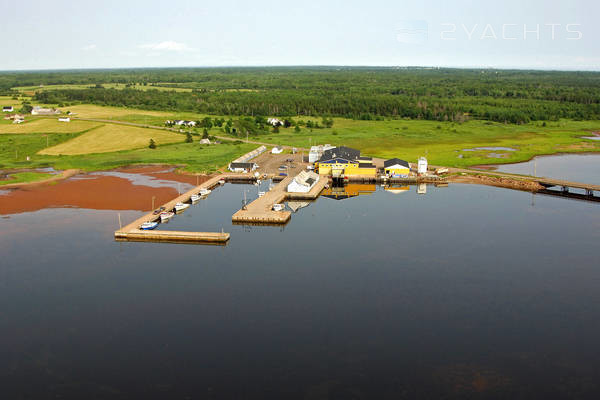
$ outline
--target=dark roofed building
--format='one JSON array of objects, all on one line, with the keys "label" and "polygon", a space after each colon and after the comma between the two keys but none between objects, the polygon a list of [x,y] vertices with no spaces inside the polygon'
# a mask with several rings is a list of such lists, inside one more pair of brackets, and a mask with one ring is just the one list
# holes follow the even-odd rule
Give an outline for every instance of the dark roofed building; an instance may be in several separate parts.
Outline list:
[{"label": "dark roofed building", "polygon": [[337,158],[341,158],[350,161],[354,161],[360,158],[360,150],[358,150],[343,146],[339,146],[332,149],[326,150],[324,151],[322,156],[318,162],[321,162]]},{"label": "dark roofed building", "polygon": [[410,166],[408,162],[397,158],[391,158],[393,159],[386,160],[384,163],[384,168],[388,168],[392,167],[396,165],[402,166],[410,169]]}]

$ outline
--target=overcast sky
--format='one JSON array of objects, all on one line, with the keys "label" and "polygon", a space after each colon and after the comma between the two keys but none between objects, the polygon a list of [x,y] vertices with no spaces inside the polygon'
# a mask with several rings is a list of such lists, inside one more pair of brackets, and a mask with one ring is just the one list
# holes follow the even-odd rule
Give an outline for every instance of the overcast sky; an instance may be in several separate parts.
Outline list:
[{"label": "overcast sky", "polygon": [[26,7],[5,8],[0,26],[1,42],[0,70],[126,67],[285,65],[360,65],[480,67],[600,70],[600,0],[504,0],[500,1],[432,0],[408,1],[363,0],[243,1],[228,0],[210,1],[143,1],[31,0]]}]

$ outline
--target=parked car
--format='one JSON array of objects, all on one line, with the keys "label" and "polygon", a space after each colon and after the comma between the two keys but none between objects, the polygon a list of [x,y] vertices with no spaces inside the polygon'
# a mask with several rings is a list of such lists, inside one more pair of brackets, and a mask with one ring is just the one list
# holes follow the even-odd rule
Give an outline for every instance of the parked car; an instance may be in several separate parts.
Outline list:
[{"label": "parked car", "polygon": [[278,169],[282,171],[287,170],[287,166],[283,165],[280,165]]},{"label": "parked car", "polygon": [[279,176],[289,176],[285,173],[279,173]]}]

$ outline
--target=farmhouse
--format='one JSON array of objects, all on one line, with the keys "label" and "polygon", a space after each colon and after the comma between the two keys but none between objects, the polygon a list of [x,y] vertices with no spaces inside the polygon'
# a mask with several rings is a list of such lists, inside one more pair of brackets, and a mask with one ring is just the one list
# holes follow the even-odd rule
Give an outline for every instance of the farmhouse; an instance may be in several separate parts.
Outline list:
[{"label": "farmhouse", "polygon": [[254,163],[250,162],[231,162],[229,166],[229,170],[233,172],[240,173],[250,172],[253,171],[258,168],[258,165]]},{"label": "farmhouse", "polygon": [[308,193],[320,179],[319,175],[311,171],[301,171],[292,181],[287,187],[287,191],[291,193]]},{"label": "farmhouse", "polygon": [[282,121],[276,118],[268,118],[267,121],[267,123],[275,127],[278,126],[283,126],[284,124]]},{"label": "farmhouse", "polygon": [[4,106],[3,108],[3,112],[13,112],[14,110],[15,109],[11,106]]},{"label": "farmhouse", "polygon": [[384,162],[384,167],[385,173],[389,176],[397,178],[403,177],[402,178],[408,177],[410,173],[410,166],[408,162],[401,160],[397,158],[393,158],[388,160]]},{"label": "farmhouse", "polygon": [[59,110],[52,108],[43,108],[38,106],[34,106],[31,112],[32,115],[51,115],[60,114],[60,110]]},{"label": "farmhouse", "polygon": [[280,146],[276,146],[275,148],[274,146],[271,152],[273,154],[281,154],[283,152],[283,148]]}]

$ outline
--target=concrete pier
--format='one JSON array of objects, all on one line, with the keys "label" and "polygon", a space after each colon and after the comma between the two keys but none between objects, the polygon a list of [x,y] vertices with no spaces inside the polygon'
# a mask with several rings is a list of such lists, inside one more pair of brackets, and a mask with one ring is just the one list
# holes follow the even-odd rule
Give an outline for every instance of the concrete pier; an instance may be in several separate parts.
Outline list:
[{"label": "concrete pier", "polygon": [[287,193],[287,187],[292,181],[294,177],[287,177],[278,184],[263,196],[246,205],[245,209],[240,210],[232,216],[232,222],[236,224],[267,224],[271,225],[278,224],[286,224],[291,218],[291,212],[287,211],[275,211],[272,209],[274,204],[280,204],[288,200],[313,200],[317,198],[328,183],[328,179],[322,176],[312,189],[307,193]]}]

